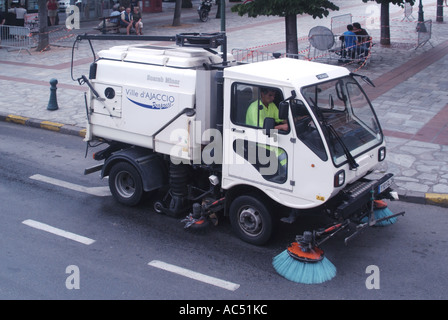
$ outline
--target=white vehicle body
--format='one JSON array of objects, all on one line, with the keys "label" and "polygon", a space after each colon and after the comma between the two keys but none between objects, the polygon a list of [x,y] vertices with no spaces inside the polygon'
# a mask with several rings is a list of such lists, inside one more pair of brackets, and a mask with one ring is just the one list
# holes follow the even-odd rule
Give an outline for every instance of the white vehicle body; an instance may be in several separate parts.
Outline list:
[{"label": "white vehicle body", "polygon": [[[257,244],[264,243],[270,235],[269,225],[250,210],[240,210],[232,202],[239,204],[242,194],[257,195],[255,202],[276,203],[286,208],[305,209],[330,206],[336,218],[351,216],[356,211],[363,211],[372,188],[379,188],[375,194],[380,194],[390,186],[389,177],[380,181],[365,182],[365,178],[385,157],[384,139],[376,116],[361,87],[346,68],[287,58],[242,65],[229,61],[223,68],[217,67],[224,62],[219,55],[197,48],[160,47],[144,45],[124,45],[99,52],[90,77],[91,89],[87,99],[88,121],[85,141],[104,140],[117,147],[104,153],[98,160],[105,159],[102,175],[114,174],[112,181],[118,181],[119,170],[112,170],[116,163],[127,162],[139,172],[143,192],[165,187],[172,189],[166,211],[175,211],[191,200],[201,198],[190,195],[200,189],[208,197],[226,197],[225,209],[233,224],[239,224],[240,235],[244,240]],[[274,131],[247,123],[246,113],[250,104],[258,99],[265,88],[273,90],[281,113],[287,115],[282,121],[288,123],[288,130]],[[187,181],[185,188],[180,188],[171,173],[181,167],[173,167],[173,162],[194,171],[192,180],[204,175],[211,182],[210,190]],[[119,187],[113,193],[120,202],[127,203],[126,189],[121,194]],[[363,181],[359,187],[359,194],[349,196],[358,181]],[[260,162],[265,155],[271,164]],[[274,162],[274,170],[266,174]],[[304,118],[307,122],[305,128],[301,122]],[[187,174],[175,174],[176,179]],[[158,210],[163,211],[163,205],[159,203]],[[227,211],[239,210],[236,214]],[[269,235],[258,236],[263,232]]]}]

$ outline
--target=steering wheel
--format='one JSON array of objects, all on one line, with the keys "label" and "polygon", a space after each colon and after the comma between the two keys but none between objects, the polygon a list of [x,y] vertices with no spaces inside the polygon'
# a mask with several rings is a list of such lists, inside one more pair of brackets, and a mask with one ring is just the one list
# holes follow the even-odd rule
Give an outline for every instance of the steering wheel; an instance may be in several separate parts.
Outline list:
[{"label": "steering wheel", "polygon": [[313,128],[310,126],[311,120],[312,120],[310,116],[305,116],[297,120],[295,120],[295,126],[297,133],[298,134],[302,134],[310,131]]}]

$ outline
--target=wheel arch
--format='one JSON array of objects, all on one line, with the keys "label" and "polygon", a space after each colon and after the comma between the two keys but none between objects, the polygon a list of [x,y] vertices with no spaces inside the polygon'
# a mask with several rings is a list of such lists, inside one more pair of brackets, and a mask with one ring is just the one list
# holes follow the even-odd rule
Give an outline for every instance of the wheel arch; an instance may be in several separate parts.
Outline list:
[{"label": "wheel arch", "polygon": [[[233,200],[239,196],[244,195],[249,195],[253,196],[257,198],[261,201],[267,206],[271,208],[276,209],[282,208],[283,207],[271,198],[265,193],[261,190],[253,186],[247,185],[237,185],[226,191],[226,203],[224,211],[225,216],[229,216],[229,209],[231,204]],[[275,212],[279,212],[277,209]]]},{"label": "wheel arch", "polygon": [[102,169],[101,176],[103,178],[109,175],[111,168],[119,162],[126,162],[133,166],[136,169],[140,176],[142,181],[144,191],[146,192],[158,189],[162,187],[168,183],[168,175],[166,166],[162,158],[148,149],[136,148],[130,148],[118,151],[112,154],[105,162]]}]

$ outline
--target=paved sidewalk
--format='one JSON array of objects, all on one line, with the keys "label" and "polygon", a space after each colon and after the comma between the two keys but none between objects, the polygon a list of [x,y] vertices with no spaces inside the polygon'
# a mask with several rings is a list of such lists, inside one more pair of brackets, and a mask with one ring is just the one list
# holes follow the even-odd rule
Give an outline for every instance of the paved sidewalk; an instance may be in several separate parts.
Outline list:
[{"label": "paved sidewalk", "polygon": [[[433,33],[430,42],[416,50],[417,35],[415,31],[416,21],[403,20],[403,10],[395,6],[390,6],[392,46],[388,47],[379,45],[379,28],[372,27],[369,31],[376,43],[371,63],[367,66],[347,65],[350,70],[369,76],[374,82],[377,88],[366,88],[382,124],[388,144],[388,155],[385,170],[394,173],[396,188],[403,200],[448,206],[448,59],[448,23],[436,23],[436,0],[424,2],[425,19],[433,19]],[[88,89],[74,82],[70,73],[71,57],[71,47],[51,46],[50,50],[43,52],[32,51],[30,56],[26,51],[19,54],[0,48],[0,120],[35,126],[70,134],[83,135],[85,119],[84,93]],[[276,51],[284,48],[284,19],[279,17],[261,17],[255,18],[241,17],[229,11],[233,3],[227,3],[226,30],[228,38],[228,48],[258,48],[265,51]],[[172,27],[174,3],[163,2],[163,13],[147,13],[143,15],[145,35],[161,35],[170,36],[184,32],[219,32],[221,27],[220,19],[215,19],[216,6],[212,7],[211,18],[207,23],[200,22],[196,10],[199,0],[193,0],[193,9],[182,9],[182,26]],[[340,11],[330,13],[329,17],[315,20],[307,16],[298,16],[299,50],[306,51],[308,31],[313,27],[319,25],[330,27],[331,17],[351,13],[354,21],[365,23],[373,4],[365,4],[359,0],[332,1],[341,7]],[[82,74],[88,75],[88,69],[93,57],[87,42],[81,42],[74,51],[74,80]],[[47,110],[50,92],[49,80],[53,78],[58,79],[57,94],[59,109],[55,111]],[[99,33],[93,29],[98,21],[83,22],[77,33]],[[117,41],[96,41],[93,46],[97,50],[115,45]],[[448,6],[445,10],[445,20],[448,20]],[[413,15],[417,17],[417,5]]]}]

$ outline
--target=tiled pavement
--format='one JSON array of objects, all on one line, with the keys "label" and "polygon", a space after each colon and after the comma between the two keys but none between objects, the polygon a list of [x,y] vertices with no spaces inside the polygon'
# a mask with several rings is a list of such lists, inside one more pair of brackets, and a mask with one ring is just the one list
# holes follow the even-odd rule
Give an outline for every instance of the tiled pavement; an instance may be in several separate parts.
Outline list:
[{"label": "tiled pavement", "polygon": [[[402,199],[448,206],[448,63],[446,59],[448,51],[447,23],[434,23],[431,42],[416,50],[415,21],[402,21],[403,9],[391,6],[391,23],[392,45],[388,47],[379,45],[379,29],[372,27],[369,31],[376,43],[371,63],[366,67],[348,65],[349,69],[369,76],[376,84],[376,88],[366,88],[379,117],[387,138],[388,147],[387,170],[395,174],[395,184]],[[83,95],[86,88],[73,81],[70,74],[71,48],[51,46],[51,50],[43,52],[31,51],[31,55],[25,52],[19,54],[0,49],[0,119],[42,127],[43,120],[47,128],[67,133],[82,134],[85,118]],[[254,18],[240,17],[228,10],[233,3],[227,3],[226,30],[228,38],[228,48],[258,48],[265,51],[274,51],[284,47],[284,19],[277,17],[264,17]],[[173,3],[163,3],[163,13],[144,13],[145,34],[158,35],[172,35],[183,32],[220,32],[220,19],[213,19],[216,8],[212,9],[211,19],[206,23],[199,22],[196,10],[198,0],[193,0],[194,8],[182,10],[182,26],[172,28]],[[353,19],[363,22],[366,18],[367,5],[358,0],[334,1],[341,7],[340,11],[331,13],[328,18],[315,20],[307,16],[298,16],[299,50],[306,51],[308,30],[317,25],[330,26],[330,17],[351,12]],[[90,50],[86,42],[82,42],[74,52],[74,78],[87,73],[89,65],[93,60]],[[55,111],[46,110],[49,98],[50,78],[58,79],[57,93],[59,109]],[[426,0],[425,5],[425,18],[435,20],[436,0]],[[94,32],[92,28],[97,21],[83,23],[77,33]],[[110,47],[115,43],[111,41],[94,43],[95,49]]]}]

